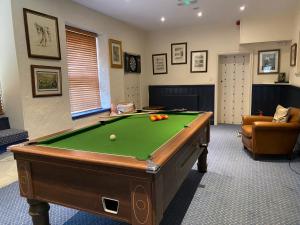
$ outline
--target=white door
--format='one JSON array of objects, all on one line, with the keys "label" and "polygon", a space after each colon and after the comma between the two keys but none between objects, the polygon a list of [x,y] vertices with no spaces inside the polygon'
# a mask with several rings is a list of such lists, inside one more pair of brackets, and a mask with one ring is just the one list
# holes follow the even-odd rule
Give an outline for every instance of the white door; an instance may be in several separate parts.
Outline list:
[{"label": "white door", "polygon": [[229,55],[227,56],[221,56],[219,62],[219,99],[218,122],[228,124],[242,124],[241,115],[249,114],[250,110],[250,86],[251,82],[249,62],[250,60],[250,55]]}]

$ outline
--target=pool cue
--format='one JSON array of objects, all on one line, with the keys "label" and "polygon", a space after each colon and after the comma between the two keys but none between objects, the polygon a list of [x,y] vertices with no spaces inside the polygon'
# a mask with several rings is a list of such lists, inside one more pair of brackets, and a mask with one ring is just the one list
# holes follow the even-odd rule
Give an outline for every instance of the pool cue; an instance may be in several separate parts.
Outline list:
[{"label": "pool cue", "polygon": [[106,116],[99,116],[100,119],[106,119],[119,118],[129,116],[142,115],[146,115],[160,113],[167,113],[178,112],[182,112],[187,111],[187,110],[183,108],[181,109],[165,110],[154,110],[138,113],[127,113],[114,115],[110,116],[112,115]]},{"label": "pool cue", "polygon": [[146,115],[156,113],[159,111],[148,111],[150,112],[135,113],[127,113],[114,115],[104,116],[99,116],[100,119],[105,119],[116,118],[129,116],[142,115]]}]

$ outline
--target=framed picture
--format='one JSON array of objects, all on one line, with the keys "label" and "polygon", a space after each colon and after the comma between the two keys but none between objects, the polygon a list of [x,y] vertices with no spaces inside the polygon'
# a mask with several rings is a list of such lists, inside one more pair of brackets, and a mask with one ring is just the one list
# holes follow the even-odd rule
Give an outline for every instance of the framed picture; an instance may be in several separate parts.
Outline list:
[{"label": "framed picture", "polygon": [[297,43],[296,43],[291,46],[290,59],[290,66],[294,67],[295,65],[296,67],[297,53]]},{"label": "framed picture", "polygon": [[278,74],[280,71],[280,50],[278,49],[274,50],[267,50],[259,51],[258,54],[258,74]]},{"label": "framed picture", "polygon": [[141,56],[139,55],[130,54],[125,52],[124,55],[124,69],[125,73],[141,73]]},{"label": "framed picture", "polygon": [[204,50],[200,51],[191,51],[191,63],[190,72],[193,73],[206,73],[208,69],[208,50]]},{"label": "framed picture", "polygon": [[31,65],[31,69],[32,87],[33,97],[43,97],[58,96],[62,96],[62,83],[61,68],[59,67],[42,66],[38,65]]},{"label": "framed picture", "polygon": [[109,48],[110,56],[111,68],[121,68],[123,67],[122,52],[122,45],[121,41],[113,40],[114,39],[109,39]]},{"label": "framed picture", "polygon": [[23,10],[25,27],[26,39],[27,44],[28,56],[34,58],[55,59],[60,60],[61,56],[59,36],[58,21],[57,17],[55,17],[24,8]]},{"label": "framed picture", "polygon": [[171,63],[172,65],[181,64],[187,64],[187,44],[186,42],[184,43],[175,43],[171,44]]},{"label": "framed picture", "polygon": [[155,75],[162,74],[166,74],[168,73],[167,60],[167,54],[165,53],[161,54],[156,54],[152,55],[152,59],[153,73]]}]

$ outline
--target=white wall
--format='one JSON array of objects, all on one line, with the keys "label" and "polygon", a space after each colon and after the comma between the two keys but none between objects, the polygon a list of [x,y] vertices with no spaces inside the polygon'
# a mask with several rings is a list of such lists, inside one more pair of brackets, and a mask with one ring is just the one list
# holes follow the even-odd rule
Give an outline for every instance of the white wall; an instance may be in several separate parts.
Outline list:
[{"label": "white wall", "polygon": [[10,123],[11,127],[15,128],[24,129],[23,114],[20,87],[19,71],[18,68],[16,50],[14,33],[13,29],[13,25],[11,7],[11,0],[0,0],[0,25],[1,29],[0,42],[0,79],[3,97],[3,101],[5,113],[10,116]]},{"label": "white wall", "polygon": [[[143,77],[143,105],[148,104],[148,85],[188,85],[211,84],[215,84],[215,121],[217,121],[216,117],[218,108],[218,69],[219,71],[218,60],[218,56],[222,54],[243,53],[249,53],[252,59],[251,80],[256,84],[266,83],[270,84],[277,80],[277,75],[258,75],[257,72],[258,50],[281,49],[281,71],[286,72],[288,76],[290,72],[289,61],[290,42],[272,42],[240,45],[240,31],[234,24],[226,26],[210,26],[206,27],[200,26],[195,26],[177,29],[153,32],[149,33],[147,41],[147,71],[146,76]],[[190,73],[190,51],[194,50],[208,50],[208,73]],[[175,43],[178,42],[188,42],[188,55],[187,64],[183,65],[171,65],[171,43]],[[152,54],[157,54],[160,53],[168,53],[168,74],[164,75],[153,75],[152,70]],[[250,106],[251,95],[246,99]]]},{"label": "white wall", "polygon": [[257,17],[259,16],[251,17],[246,17],[241,20],[241,24],[240,41],[241,44],[254,43],[262,42],[279,41],[288,41],[292,39],[294,15],[290,13],[285,15],[275,15],[271,17]]},{"label": "white wall", "polygon": [[278,75],[276,74],[270,74],[266,75],[258,74],[257,67],[258,69],[258,51],[263,50],[281,49],[280,50],[281,57],[280,64],[280,72],[285,72],[288,80],[288,78],[290,74],[290,60],[289,62],[290,54],[290,41],[285,41],[287,42],[273,42],[259,43],[253,44],[241,45],[241,50],[249,52],[254,55],[253,56],[252,74],[253,78],[253,84],[274,84],[274,82],[278,80]]},{"label": "white wall", "polygon": [[[296,86],[300,87],[300,8],[299,11],[295,17],[294,20],[294,25],[293,38],[292,43],[296,43],[298,44],[297,64],[295,67],[291,67],[291,83]],[[300,3],[299,4],[300,6]]]},{"label": "white wall", "polygon": [[[110,17],[106,16],[77,4],[69,0],[59,1],[61,0],[12,0],[14,24],[15,39],[20,75],[20,81],[22,85],[20,92],[22,98],[25,129],[29,131],[30,137],[35,137],[69,128],[75,125],[81,124],[96,117],[81,120],[74,122],[71,118],[68,88],[66,55],[65,24],[72,25],[84,29],[95,32],[99,34],[100,69],[101,79],[100,81],[102,94],[109,97],[103,102],[109,107],[110,99],[114,102],[124,101],[124,73],[122,69],[109,69],[108,46],[108,39],[113,38],[122,41],[124,51],[134,52],[143,56],[144,52],[144,32],[125,24]],[[23,8],[27,8],[54,16],[58,17],[59,23],[60,40],[62,56],[62,60],[49,60],[28,58],[25,37],[25,33],[23,17]],[[30,66],[32,64],[55,66],[59,66],[62,68],[63,82],[63,97],[36,98],[32,98]]]}]

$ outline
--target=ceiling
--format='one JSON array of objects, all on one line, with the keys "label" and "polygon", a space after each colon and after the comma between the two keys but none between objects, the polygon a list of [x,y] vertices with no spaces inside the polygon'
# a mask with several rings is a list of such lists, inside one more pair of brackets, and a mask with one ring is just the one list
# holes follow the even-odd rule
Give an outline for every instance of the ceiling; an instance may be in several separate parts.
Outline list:
[{"label": "ceiling", "polygon": [[[276,14],[295,13],[299,5],[299,0],[196,0],[197,3],[186,6],[178,6],[177,4],[179,0],[73,0],[73,1],[92,9],[96,10],[104,14],[115,18],[142,29],[150,31],[168,28],[180,27],[189,25],[202,24],[215,24],[232,23],[246,15],[253,16],[273,15]],[[203,13],[203,17],[196,17],[199,10]],[[242,12],[238,9],[243,5],[247,8]],[[165,17],[165,21],[163,24],[160,20],[161,17]]]}]

